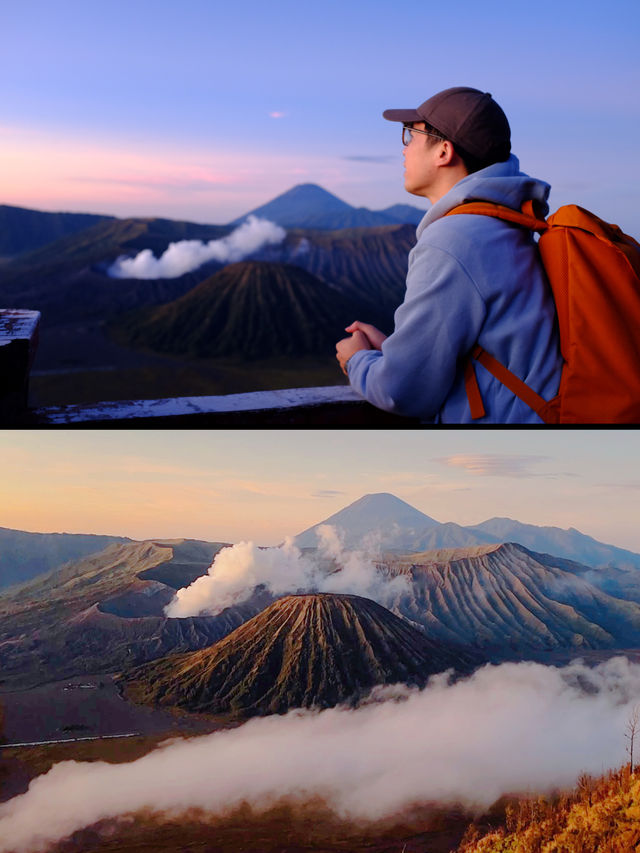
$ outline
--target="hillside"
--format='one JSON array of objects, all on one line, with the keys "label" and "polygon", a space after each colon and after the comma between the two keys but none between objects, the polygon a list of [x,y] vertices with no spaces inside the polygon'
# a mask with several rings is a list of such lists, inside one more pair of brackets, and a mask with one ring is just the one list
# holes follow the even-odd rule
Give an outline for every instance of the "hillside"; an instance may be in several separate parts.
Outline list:
[{"label": "hillside", "polygon": [[80,213],[47,212],[0,204],[0,258],[10,258],[31,251],[69,235],[74,234],[100,222],[113,219],[114,217]]},{"label": "hillside", "polygon": [[402,204],[399,203],[384,209],[380,212],[389,217],[395,220],[399,223],[410,224],[417,226],[426,213],[426,209],[416,207],[412,205]]},{"label": "hillside", "polygon": [[279,600],[210,648],[194,653],[169,657],[137,669],[125,675],[128,695],[136,700],[163,705],[175,705],[188,710],[215,713],[235,712],[246,716],[283,712],[296,707],[329,707],[345,701],[357,701],[375,685],[400,682],[423,685],[431,674],[450,668],[469,669],[478,658],[433,641],[376,603],[358,596],[325,594],[289,596]]},{"label": "hillside", "polygon": [[456,853],[539,853],[543,851],[561,851],[565,853],[605,853],[630,853],[640,848],[640,776],[628,773],[630,768],[626,767],[595,780],[584,773],[573,792],[517,800],[506,804],[505,826],[483,833],[477,826],[471,825]]},{"label": "hillside", "polygon": [[148,309],[118,320],[118,337],[129,345],[144,346],[165,352],[182,353],[198,357],[210,357],[236,355],[255,359],[278,355],[333,354],[336,341],[345,334],[344,329],[356,312],[356,306],[342,295],[299,267],[263,262],[248,261],[228,265],[176,301],[156,308]]},{"label": "hillside", "polygon": [[[291,238],[297,237],[304,241],[293,262],[324,281],[333,284],[346,296],[358,301],[362,307],[359,319],[374,323],[389,333],[393,330],[393,313],[404,297],[406,275],[408,266],[408,255],[416,241],[415,228],[410,225],[391,225],[377,228],[363,228],[331,231],[291,232]],[[274,249],[267,258],[278,260],[278,254]]]},{"label": "hillside", "polygon": [[68,234],[55,241],[22,255],[3,268],[2,281],[30,269],[43,266],[53,270],[61,270],[65,268],[76,268],[98,263],[109,263],[121,254],[134,254],[143,249],[150,249],[156,254],[163,253],[171,242],[194,239],[209,240],[224,236],[231,230],[228,226],[204,225],[182,221],[157,218],[132,218],[126,219],[96,218],[89,227]]},{"label": "hillside", "polygon": [[34,533],[4,528],[0,528],[0,589],[16,584],[25,583],[38,575],[46,573],[69,561],[73,561],[102,550],[110,544],[130,541],[126,537],[57,533]]},{"label": "hillside", "polygon": [[563,561],[531,551],[512,543],[433,551],[386,558],[385,564],[392,575],[403,574],[410,579],[412,590],[410,594],[395,598],[391,610],[425,627],[429,634],[443,641],[474,646],[498,657],[511,654],[524,657],[536,652],[563,649],[608,649],[640,646],[640,605],[613,597],[595,587],[580,575],[562,568]]},{"label": "hillside", "polygon": [[205,573],[222,544],[180,540],[111,545],[102,552],[83,559],[0,595],[0,670],[3,683],[20,686],[69,677],[75,674],[115,671],[127,664],[141,663],[174,651],[185,651],[205,647],[224,636],[273,600],[266,593],[258,593],[243,605],[227,609],[215,617],[167,618],[162,611],[177,589]]}]

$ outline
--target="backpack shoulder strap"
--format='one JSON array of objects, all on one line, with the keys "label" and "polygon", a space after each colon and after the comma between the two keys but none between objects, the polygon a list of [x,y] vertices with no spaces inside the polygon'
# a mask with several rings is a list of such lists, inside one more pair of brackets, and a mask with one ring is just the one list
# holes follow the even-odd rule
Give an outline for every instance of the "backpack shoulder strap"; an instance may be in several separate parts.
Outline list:
[{"label": "backpack shoulder strap", "polygon": [[474,420],[484,416],[485,412],[472,360],[478,361],[490,373],[516,396],[528,405],[544,422],[547,418],[548,402],[538,394],[529,386],[480,346],[476,345],[468,357],[464,374],[466,391],[471,411],[471,416]]},{"label": "backpack shoulder strap", "polygon": [[455,214],[478,214],[497,218],[523,226],[537,232],[541,233],[547,230],[548,226],[547,222],[536,213],[534,200],[529,200],[524,202],[520,211],[493,202],[477,201],[466,202],[453,208],[444,215],[448,216]]}]

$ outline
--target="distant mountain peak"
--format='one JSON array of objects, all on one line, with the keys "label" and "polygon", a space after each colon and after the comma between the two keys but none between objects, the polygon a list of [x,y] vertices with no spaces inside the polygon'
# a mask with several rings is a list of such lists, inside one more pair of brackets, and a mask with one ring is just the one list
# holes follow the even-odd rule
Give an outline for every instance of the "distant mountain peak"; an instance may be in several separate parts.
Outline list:
[{"label": "distant mountain peak", "polygon": [[283,198],[289,196],[296,196],[303,195],[307,196],[314,195],[335,199],[346,205],[347,203],[338,198],[339,197],[317,184],[309,182],[298,184],[281,194],[276,198]]},{"label": "distant mountain peak", "polygon": [[356,208],[315,183],[304,183],[296,185],[265,204],[252,210],[235,220],[232,225],[239,224],[251,215],[270,220],[285,228],[303,228],[323,230],[336,230],[358,227],[374,227],[407,223],[415,224],[424,214],[420,211],[404,205],[400,210],[394,209],[389,213],[385,211],[373,211],[364,207]]},{"label": "distant mountain peak", "polygon": [[401,503],[410,506],[407,502],[393,494],[388,492],[376,492],[372,493],[368,493],[364,495],[354,503],[357,503],[366,501],[369,502],[383,502],[381,501]]},{"label": "distant mountain peak", "polygon": [[407,547],[406,542],[407,530],[421,541],[427,531],[439,526],[436,521],[401,499],[390,493],[373,493],[365,495],[323,521],[304,531],[294,539],[298,547],[318,547],[318,529],[324,525],[332,526],[340,532],[347,547],[359,547],[368,539],[373,537],[379,540],[381,548]]}]

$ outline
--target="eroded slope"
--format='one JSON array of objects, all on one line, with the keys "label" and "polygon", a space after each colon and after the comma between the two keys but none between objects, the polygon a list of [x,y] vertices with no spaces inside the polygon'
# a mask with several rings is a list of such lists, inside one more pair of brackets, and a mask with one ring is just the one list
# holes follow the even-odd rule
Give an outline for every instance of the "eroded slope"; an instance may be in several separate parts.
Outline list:
[{"label": "eroded slope", "polygon": [[288,596],[276,602],[212,647],[195,653],[168,657],[137,669],[127,676],[129,694],[137,700],[214,713],[238,712],[244,715],[278,713],[297,707],[328,707],[364,696],[374,685],[400,682],[423,685],[431,674],[451,668],[468,671],[477,660],[475,656],[433,640],[371,600],[351,595],[314,594]]}]

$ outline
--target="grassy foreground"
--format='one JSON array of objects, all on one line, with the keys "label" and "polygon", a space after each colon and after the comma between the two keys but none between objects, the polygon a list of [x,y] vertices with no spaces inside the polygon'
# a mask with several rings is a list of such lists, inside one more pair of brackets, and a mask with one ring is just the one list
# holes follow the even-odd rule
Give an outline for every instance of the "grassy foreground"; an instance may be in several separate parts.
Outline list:
[{"label": "grassy foreground", "polygon": [[506,806],[504,827],[483,835],[475,825],[470,826],[457,853],[631,853],[640,849],[640,773],[631,774],[627,766],[597,779],[582,774],[573,793],[523,799]]}]

